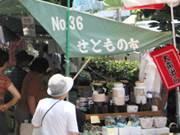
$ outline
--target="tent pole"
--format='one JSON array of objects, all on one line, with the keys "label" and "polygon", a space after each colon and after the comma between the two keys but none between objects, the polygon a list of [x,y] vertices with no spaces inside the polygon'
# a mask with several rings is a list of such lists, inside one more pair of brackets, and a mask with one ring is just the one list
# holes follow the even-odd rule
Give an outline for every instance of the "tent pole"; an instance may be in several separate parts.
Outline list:
[{"label": "tent pole", "polygon": [[177,47],[176,44],[176,37],[174,23],[174,18],[173,9],[172,2],[170,7],[171,9],[171,15],[172,25],[173,39],[174,44],[175,48]]},{"label": "tent pole", "polygon": [[[66,56],[66,71],[65,69],[66,73],[66,76],[69,76],[69,32],[70,34],[69,26],[70,20],[69,22],[70,10],[70,0],[67,0],[67,4],[68,8],[67,13],[67,43]],[[68,102],[69,100],[69,93],[66,99]]]},{"label": "tent pole", "polygon": [[119,9],[119,21],[122,22],[121,13],[121,9]]},{"label": "tent pole", "polygon": [[73,80],[77,79],[76,78],[83,69],[91,59],[93,57],[89,57],[87,61],[85,62],[81,68],[74,77]]},{"label": "tent pole", "polygon": [[[179,87],[178,87],[174,90],[176,90],[175,93],[176,91],[175,95],[176,93],[176,108],[177,122],[178,126],[180,126],[180,106],[179,108],[180,103],[179,102],[180,98],[179,91]],[[174,20],[173,7],[172,2],[170,3],[171,13],[172,27],[173,37],[173,41],[175,48],[177,47],[176,42],[176,37],[174,24]]]},{"label": "tent pole", "polygon": [[70,20],[69,22],[70,10],[70,0],[67,0],[68,9],[67,12],[67,43],[66,56],[66,76],[69,76],[69,32],[70,34],[69,30],[70,32],[69,27]]},{"label": "tent pole", "polygon": [[116,16],[117,14],[116,18],[117,20],[115,21],[119,21],[119,8],[117,8],[116,11]]}]

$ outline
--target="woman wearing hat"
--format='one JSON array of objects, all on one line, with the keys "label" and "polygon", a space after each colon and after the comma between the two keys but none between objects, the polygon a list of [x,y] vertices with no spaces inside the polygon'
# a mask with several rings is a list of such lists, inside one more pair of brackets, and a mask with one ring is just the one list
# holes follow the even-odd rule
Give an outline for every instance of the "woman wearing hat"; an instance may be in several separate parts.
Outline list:
[{"label": "woman wearing hat", "polygon": [[19,125],[25,121],[23,120],[29,120],[29,123],[34,113],[39,100],[46,97],[46,91],[44,87],[42,82],[42,78],[46,72],[49,66],[48,61],[44,58],[36,58],[32,63],[30,67],[30,71],[26,76],[23,81],[21,92],[21,98],[18,103],[15,112],[15,119]]},{"label": "woman wearing hat", "polygon": [[[68,93],[71,89],[73,85],[73,79],[69,77],[64,77],[63,75],[59,74],[54,74],[49,80],[47,93],[53,98],[47,98],[40,100],[37,107],[34,115],[32,120],[32,124],[34,128],[42,127],[41,128],[42,135],[78,135],[78,128],[76,116],[76,109],[75,105],[69,102],[64,100],[67,96]],[[42,121],[42,117],[44,117],[43,121]],[[42,122],[42,126],[41,127],[41,122]],[[50,110],[48,109],[51,108]]]}]

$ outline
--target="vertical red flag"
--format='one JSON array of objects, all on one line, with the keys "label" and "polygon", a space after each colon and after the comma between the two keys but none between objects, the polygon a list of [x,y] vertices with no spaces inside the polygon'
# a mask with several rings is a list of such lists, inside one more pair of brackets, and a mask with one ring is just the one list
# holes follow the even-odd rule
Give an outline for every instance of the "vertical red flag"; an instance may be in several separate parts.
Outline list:
[{"label": "vertical red flag", "polygon": [[158,50],[151,52],[150,55],[153,59],[156,65],[162,80],[165,87],[166,91],[168,91],[177,87],[180,86],[180,58],[173,44],[172,44],[168,46]]}]

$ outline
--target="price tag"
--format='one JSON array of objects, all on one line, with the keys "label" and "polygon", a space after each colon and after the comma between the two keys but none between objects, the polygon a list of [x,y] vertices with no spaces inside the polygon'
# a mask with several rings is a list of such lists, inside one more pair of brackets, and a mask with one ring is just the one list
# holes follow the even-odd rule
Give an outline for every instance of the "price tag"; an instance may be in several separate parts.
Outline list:
[{"label": "price tag", "polygon": [[109,135],[115,135],[115,133],[114,128],[107,128],[108,134]]},{"label": "price tag", "polygon": [[100,121],[99,116],[90,116],[90,119],[92,124],[96,123],[100,123]]},{"label": "price tag", "polygon": [[133,122],[129,121],[128,121],[127,125],[130,126],[131,126],[131,123]]},{"label": "price tag", "polygon": [[93,94],[98,95],[98,91],[93,91]]}]

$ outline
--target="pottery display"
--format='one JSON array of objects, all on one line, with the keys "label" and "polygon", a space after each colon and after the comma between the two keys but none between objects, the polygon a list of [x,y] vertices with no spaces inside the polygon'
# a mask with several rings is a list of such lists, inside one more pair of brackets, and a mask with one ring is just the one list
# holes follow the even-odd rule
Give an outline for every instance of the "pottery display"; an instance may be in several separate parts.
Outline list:
[{"label": "pottery display", "polygon": [[127,105],[127,112],[137,112],[138,110],[138,106],[136,105]]},{"label": "pottery display", "polygon": [[125,89],[123,87],[123,83],[119,82],[114,82],[114,88],[112,88],[112,92],[113,96],[114,104],[118,106],[123,106],[125,103]]},{"label": "pottery display", "polygon": [[141,117],[139,118],[140,122],[140,126],[144,129],[152,128],[153,124],[153,118],[151,117]]},{"label": "pottery display", "polygon": [[140,103],[145,104],[147,103],[147,101],[146,95],[147,89],[145,86],[144,81],[136,81],[135,84],[136,86],[134,88],[134,92],[135,100],[136,104],[142,104]]},{"label": "pottery display", "polygon": [[166,126],[167,121],[167,117],[163,116],[155,116],[157,117],[153,117],[154,121],[154,126],[157,128],[162,128]]}]

